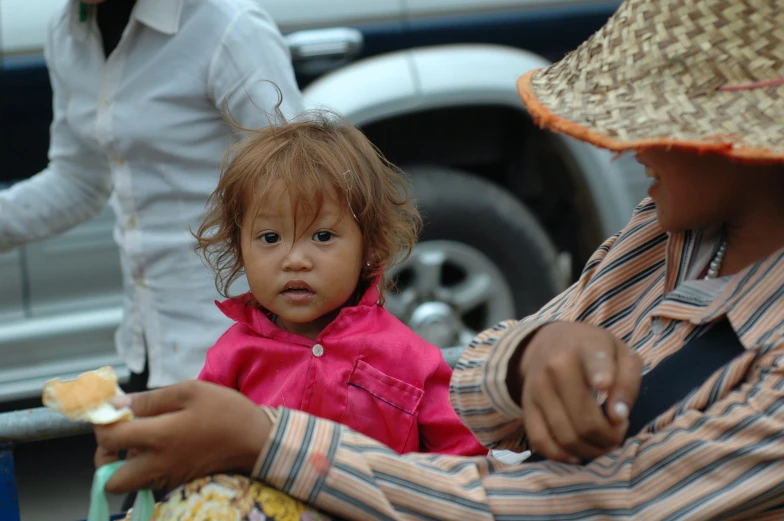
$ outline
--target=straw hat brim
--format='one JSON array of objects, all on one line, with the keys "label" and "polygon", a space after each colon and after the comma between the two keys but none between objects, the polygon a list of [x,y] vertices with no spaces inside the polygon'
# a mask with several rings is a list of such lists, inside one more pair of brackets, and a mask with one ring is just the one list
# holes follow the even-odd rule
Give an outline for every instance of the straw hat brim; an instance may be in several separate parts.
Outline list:
[{"label": "straw hat brim", "polygon": [[533,119],[541,125],[616,152],[657,148],[674,148],[702,153],[716,153],[747,163],[784,163],[784,0],[625,0],[604,26],[576,49],[551,66],[525,74],[518,82],[518,90]]},{"label": "straw hat brim", "polygon": [[784,162],[784,153],[778,153],[770,149],[739,146],[733,141],[722,142],[719,138],[715,141],[701,140],[688,140],[668,138],[664,136],[638,140],[619,140],[551,112],[534,94],[531,83],[535,75],[545,69],[535,69],[528,72],[518,79],[517,84],[518,93],[535,123],[544,128],[565,134],[574,138],[614,152],[639,151],[650,149],[684,150],[700,154],[714,153],[726,156],[738,162],[749,164],[774,164]]}]

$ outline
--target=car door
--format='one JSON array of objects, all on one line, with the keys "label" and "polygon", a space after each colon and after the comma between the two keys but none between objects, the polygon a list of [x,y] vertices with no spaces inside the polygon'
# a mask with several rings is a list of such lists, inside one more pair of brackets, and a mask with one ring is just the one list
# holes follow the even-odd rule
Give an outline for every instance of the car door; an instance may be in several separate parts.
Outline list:
[{"label": "car door", "polygon": [[18,394],[18,376],[17,372],[20,366],[26,362],[27,354],[19,351],[13,347],[20,336],[24,335],[24,328],[19,326],[25,323],[24,294],[25,283],[23,265],[23,253],[20,249],[0,254],[0,361],[0,405],[5,401],[5,397]]},{"label": "car door", "polygon": [[[0,324],[14,324],[24,319],[25,315],[23,305],[23,289],[24,285],[22,265],[22,254],[18,250],[5,253],[0,253]],[[3,360],[6,360],[5,356],[0,355]],[[4,365],[0,365],[0,370],[3,366]],[[2,341],[0,338],[0,345]]]},{"label": "car door", "polygon": [[[33,388],[54,375],[72,375],[104,365],[120,366],[120,360],[114,348],[114,334],[121,320],[122,291],[119,252],[112,238],[114,216],[108,206],[95,218],[52,239],[28,244],[25,248],[29,298],[28,334],[16,344],[16,348],[28,353],[25,369],[32,379],[28,384]],[[121,376],[127,374],[127,370],[120,368]]]},{"label": "car door", "polygon": [[538,54],[554,62],[586,40],[596,28],[601,26],[620,2],[605,0],[588,0],[577,2],[570,0],[407,0],[406,16],[407,21],[406,30],[412,47],[457,43],[486,43],[512,46]]}]

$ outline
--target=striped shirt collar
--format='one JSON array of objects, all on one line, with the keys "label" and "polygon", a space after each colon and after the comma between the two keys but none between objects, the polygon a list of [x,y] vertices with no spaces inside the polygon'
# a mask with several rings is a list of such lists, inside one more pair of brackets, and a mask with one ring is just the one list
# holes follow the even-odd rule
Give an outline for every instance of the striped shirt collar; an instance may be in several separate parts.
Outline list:
[{"label": "striped shirt collar", "polygon": [[734,275],[711,280],[687,280],[687,273],[701,247],[714,248],[716,241],[715,234],[709,234],[713,238],[706,244],[709,233],[702,231],[668,235],[666,254],[666,291],[661,303],[652,311],[652,316],[688,321],[696,325],[704,325],[726,316],[744,346],[748,349],[760,344],[760,330],[769,331],[770,327],[758,327],[760,320],[772,324],[784,321],[784,261],[784,248],[760,260]]}]

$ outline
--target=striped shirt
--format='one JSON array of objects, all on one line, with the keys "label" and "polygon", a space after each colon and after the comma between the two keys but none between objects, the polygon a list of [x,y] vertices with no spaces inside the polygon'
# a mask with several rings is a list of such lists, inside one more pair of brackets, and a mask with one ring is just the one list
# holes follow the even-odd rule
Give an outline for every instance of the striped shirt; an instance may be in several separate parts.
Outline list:
[{"label": "striped shirt", "polygon": [[583,466],[548,461],[510,466],[490,459],[414,454],[402,456],[340,425],[280,408],[273,433],[259,459],[255,476],[327,512],[349,519],[527,520],[664,519],[784,519],[784,265],[784,249],[731,277],[699,281],[693,274],[701,272],[717,238],[706,232],[666,233],[657,222],[654,204],[649,199],[639,205],[626,229],[604,243],[590,259],[579,281],[533,316],[517,323],[510,320],[480,334],[465,352],[452,379],[452,403],[462,419],[487,447],[520,450],[527,448],[521,408],[509,397],[505,382],[508,362],[520,341],[544,323],[556,320],[579,321],[607,328],[641,354],[646,372],[722,317],[728,320],[746,351],[711,376],[704,384],[614,451]]}]

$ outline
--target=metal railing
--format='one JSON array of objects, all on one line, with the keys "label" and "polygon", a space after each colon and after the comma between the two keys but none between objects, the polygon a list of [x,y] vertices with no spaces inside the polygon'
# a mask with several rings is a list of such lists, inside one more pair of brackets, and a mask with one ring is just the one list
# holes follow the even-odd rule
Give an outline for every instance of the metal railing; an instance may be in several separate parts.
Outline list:
[{"label": "metal railing", "polygon": [[92,431],[91,424],[72,421],[46,408],[45,407],[10,412],[0,413],[0,445],[13,445],[23,443],[64,437],[86,433]]}]

